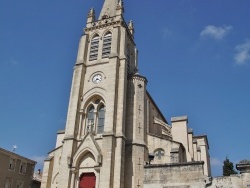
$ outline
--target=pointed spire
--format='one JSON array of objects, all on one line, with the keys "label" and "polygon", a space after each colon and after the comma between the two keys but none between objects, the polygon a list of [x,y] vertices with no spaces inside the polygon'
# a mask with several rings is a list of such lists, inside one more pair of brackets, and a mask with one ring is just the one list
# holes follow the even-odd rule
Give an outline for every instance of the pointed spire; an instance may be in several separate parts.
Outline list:
[{"label": "pointed spire", "polygon": [[116,9],[118,4],[120,0],[105,0],[100,14],[99,19],[99,20],[104,19],[110,17],[112,17],[116,15]]}]

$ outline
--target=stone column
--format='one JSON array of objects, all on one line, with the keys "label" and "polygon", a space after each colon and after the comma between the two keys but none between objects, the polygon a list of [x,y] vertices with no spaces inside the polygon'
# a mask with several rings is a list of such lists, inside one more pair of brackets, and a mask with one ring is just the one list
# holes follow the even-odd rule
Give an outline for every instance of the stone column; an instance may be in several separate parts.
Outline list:
[{"label": "stone column", "polygon": [[75,180],[76,172],[72,172],[71,184],[70,188],[75,188],[75,183],[76,181]]}]

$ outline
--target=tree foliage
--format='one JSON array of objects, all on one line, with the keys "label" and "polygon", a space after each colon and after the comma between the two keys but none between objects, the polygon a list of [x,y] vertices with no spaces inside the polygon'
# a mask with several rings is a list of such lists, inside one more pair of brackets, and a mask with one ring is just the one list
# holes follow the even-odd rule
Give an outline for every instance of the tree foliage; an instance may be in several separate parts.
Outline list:
[{"label": "tree foliage", "polygon": [[234,170],[234,166],[232,162],[226,157],[225,161],[224,159],[223,172],[223,176],[230,176],[232,174],[236,174],[238,173]]}]

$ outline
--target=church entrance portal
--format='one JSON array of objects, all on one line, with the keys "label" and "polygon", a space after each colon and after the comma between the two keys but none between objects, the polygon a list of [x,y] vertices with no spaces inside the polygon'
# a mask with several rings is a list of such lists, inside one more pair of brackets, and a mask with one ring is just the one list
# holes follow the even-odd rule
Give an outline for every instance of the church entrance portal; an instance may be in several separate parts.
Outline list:
[{"label": "church entrance portal", "polygon": [[96,181],[96,177],[94,173],[83,173],[80,177],[80,179],[79,188],[95,188]]}]

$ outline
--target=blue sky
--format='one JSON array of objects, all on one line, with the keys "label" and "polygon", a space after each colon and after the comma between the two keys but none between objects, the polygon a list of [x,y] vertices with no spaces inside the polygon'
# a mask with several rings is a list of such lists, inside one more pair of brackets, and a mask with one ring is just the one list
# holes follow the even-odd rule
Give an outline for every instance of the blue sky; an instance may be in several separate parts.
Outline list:
[{"label": "blue sky", "polygon": [[[196,135],[207,134],[209,140],[213,176],[221,175],[222,163],[226,156],[235,164],[241,160],[250,158],[249,144],[250,90],[250,26],[249,22],[250,14],[250,0],[212,0],[208,1],[194,0],[125,0],[125,16],[127,21],[133,20],[136,32],[135,39],[139,53],[139,72],[148,78],[148,90],[168,120],[173,116],[188,115],[189,119],[189,126],[194,129]],[[11,150],[13,145],[17,145],[17,153],[38,161],[37,168],[42,168],[41,162],[47,154],[55,146],[56,132],[65,127],[66,116],[73,69],[80,37],[86,24],[86,18],[89,8],[94,7],[98,16],[103,1],[91,0],[78,0],[70,1],[62,0],[44,1],[30,0],[23,1],[17,0],[0,0],[0,128],[0,147]]]}]

